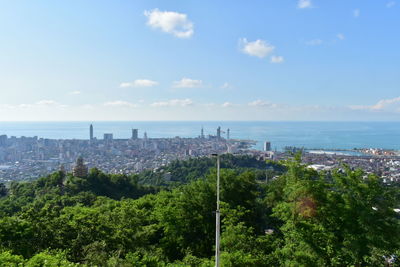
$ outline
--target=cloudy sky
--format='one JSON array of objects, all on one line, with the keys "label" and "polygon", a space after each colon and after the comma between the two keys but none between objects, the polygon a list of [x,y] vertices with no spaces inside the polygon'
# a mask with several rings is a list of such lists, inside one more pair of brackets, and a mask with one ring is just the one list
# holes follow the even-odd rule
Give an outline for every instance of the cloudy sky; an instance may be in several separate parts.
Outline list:
[{"label": "cloudy sky", "polygon": [[0,121],[27,120],[230,120],[400,120],[400,1],[382,0],[253,0],[249,1],[141,0],[130,1],[80,0],[58,1],[45,0],[33,1],[29,0],[11,1],[0,0]]}]

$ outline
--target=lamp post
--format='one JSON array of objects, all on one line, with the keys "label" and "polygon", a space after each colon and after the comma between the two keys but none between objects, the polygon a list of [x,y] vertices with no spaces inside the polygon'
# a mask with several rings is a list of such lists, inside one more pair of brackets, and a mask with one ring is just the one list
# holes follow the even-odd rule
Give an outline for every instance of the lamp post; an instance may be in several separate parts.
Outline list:
[{"label": "lamp post", "polygon": [[216,239],[215,258],[215,267],[220,267],[220,197],[219,193],[220,189],[220,158],[219,154],[213,154],[211,155],[216,156],[217,160],[217,200],[216,219]]}]

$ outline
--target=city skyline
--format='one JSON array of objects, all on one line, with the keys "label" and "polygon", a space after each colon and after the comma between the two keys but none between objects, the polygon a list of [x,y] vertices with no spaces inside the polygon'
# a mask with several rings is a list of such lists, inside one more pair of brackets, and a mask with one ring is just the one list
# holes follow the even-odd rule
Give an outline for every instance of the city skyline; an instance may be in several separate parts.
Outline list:
[{"label": "city skyline", "polygon": [[105,1],[31,2],[27,1],[3,2],[0,12],[0,50],[3,58],[0,62],[0,121],[143,121],[186,120],[206,121],[221,120],[254,120],[327,121],[355,120],[364,121],[399,120],[400,108],[400,95],[399,54],[400,37],[394,33],[400,25],[400,1],[342,1],[329,2],[318,0],[263,1],[259,0],[250,3],[177,1],[143,1],[110,3]]}]

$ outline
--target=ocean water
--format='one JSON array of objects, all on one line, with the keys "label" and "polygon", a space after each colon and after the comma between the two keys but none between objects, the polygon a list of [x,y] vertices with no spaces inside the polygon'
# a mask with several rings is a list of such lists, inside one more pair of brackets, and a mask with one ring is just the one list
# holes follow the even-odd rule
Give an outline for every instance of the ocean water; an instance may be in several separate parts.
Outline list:
[{"label": "ocean water", "polygon": [[[281,150],[286,146],[304,147],[310,149],[341,149],[364,148],[380,148],[400,150],[400,122],[262,122],[258,121],[252,122],[224,121],[220,122],[210,121],[169,121],[107,122],[93,122],[94,136],[101,139],[104,133],[113,133],[115,138],[129,138],[131,134],[131,128],[138,128],[140,138],[146,131],[149,138],[162,137],[198,137],[203,126],[205,135],[211,134],[215,135],[218,125],[225,132],[229,128],[231,138],[244,139],[249,139],[257,141],[255,148],[262,149],[264,141],[270,141],[273,149]],[[21,136],[58,139],[89,139],[89,122],[0,122],[0,135],[5,134],[9,136]],[[227,133],[222,133],[225,138]]]}]

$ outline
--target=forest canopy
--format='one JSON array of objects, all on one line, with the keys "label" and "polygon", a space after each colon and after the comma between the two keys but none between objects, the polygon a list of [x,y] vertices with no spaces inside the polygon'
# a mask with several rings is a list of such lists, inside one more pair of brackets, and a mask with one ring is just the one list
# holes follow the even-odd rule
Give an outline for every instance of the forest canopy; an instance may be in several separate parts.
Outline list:
[{"label": "forest canopy", "polygon": [[[93,168],[86,177],[79,178],[62,172],[57,172],[32,182],[12,183],[9,188],[1,187],[3,192],[0,198],[0,266],[214,266],[216,177],[215,158],[200,158],[187,161],[177,161],[157,171],[147,171],[137,175],[110,175]],[[222,158],[221,183],[221,256],[222,266],[384,266],[390,264],[397,266],[400,246],[399,201],[399,188],[382,184],[380,177],[345,167],[329,172],[318,172],[307,167],[295,159],[279,163],[263,162],[247,156],[241,157],[228,155]]]}]

